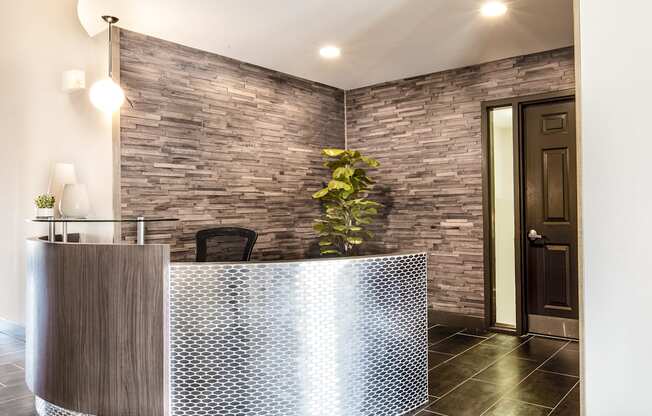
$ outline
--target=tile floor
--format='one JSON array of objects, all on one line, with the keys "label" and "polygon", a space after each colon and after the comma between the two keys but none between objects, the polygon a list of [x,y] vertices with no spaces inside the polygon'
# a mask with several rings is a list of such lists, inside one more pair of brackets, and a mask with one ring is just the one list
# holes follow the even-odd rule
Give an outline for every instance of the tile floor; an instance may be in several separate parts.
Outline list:
[{"label": "tile floor", "polygon": [[430,403],[411,413],[416,416],[579,416],[579,346],[577,342],[534,336],[519,337],[441,326],[434,326],[428,329],[429,347],[429,387]]},{"label": "tile floor", "polygon": [[[540,337],[517,338],[512,336],[440,326],[434,326],[428,329],[429,345],[429,385],[430,403],[410,414],[413,416],[579,416],[579,349],[577,343]],[[0,333],[0,416],[36,416],[32,396],[24,382],[24,343],[6,335]]]}]

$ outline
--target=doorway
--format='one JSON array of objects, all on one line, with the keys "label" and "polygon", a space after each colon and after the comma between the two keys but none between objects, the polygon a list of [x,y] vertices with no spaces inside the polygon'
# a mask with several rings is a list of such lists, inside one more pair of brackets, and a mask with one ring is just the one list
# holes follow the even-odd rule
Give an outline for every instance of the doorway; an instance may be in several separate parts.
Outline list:
[{"label": "doorway", "polygon": [[485,280],[485,315],[486,325],[496,331],[523,334],[528,332],[569,338],[579,338],[577,244],[577,176],[574,90],[488,102],[482,104],[484,234]]}]

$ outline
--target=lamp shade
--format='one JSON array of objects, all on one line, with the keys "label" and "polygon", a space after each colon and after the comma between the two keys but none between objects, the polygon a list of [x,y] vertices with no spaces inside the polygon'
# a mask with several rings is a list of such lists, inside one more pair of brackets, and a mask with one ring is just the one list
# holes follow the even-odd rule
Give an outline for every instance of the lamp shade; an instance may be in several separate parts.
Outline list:
[{"label": "lamp shade", "polygon": [[[58,208],[62,198],[64,186],[67,184],[75,184],[77,183],[74,165],[69,163],[56,163],[52,169],[49,181],[48,194],[55,196],[55,204]],[[55,214],[62,214],[57,209]]]},{"label": "lamp shade", "polygon": [[90,90],[89,96],[92,103],[95,107],[106,113],[112,113],[118,109],[123,103],[125,98],[124,93],[120,86],[116,84],[111,78],[105,78],[94,83]]}]

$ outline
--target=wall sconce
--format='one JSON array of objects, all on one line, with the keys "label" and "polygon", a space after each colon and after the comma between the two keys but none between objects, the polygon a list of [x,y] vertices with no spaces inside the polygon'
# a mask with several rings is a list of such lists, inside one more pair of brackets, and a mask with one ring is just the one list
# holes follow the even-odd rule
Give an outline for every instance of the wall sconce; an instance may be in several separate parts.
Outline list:
[{"label": "wall sconce", "polygon": [[62,73],[62,91],[70,93],[85,89],[86,85],[85,75],[85,71],[77,69],[67,70]]}]

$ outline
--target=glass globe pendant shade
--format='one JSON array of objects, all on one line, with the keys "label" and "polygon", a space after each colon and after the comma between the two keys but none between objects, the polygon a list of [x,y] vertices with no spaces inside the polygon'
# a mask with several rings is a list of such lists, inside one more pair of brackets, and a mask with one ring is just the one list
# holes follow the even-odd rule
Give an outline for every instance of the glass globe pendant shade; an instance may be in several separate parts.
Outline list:
[{"label": "glass globe pendant shade", "polygon": [[125,97],[123,90],[110,78],[106,78],[98,81],[92,86],[89,93],[92,104],[97,108],[106,113],[112,113],[118,109],[123,104]]}]

